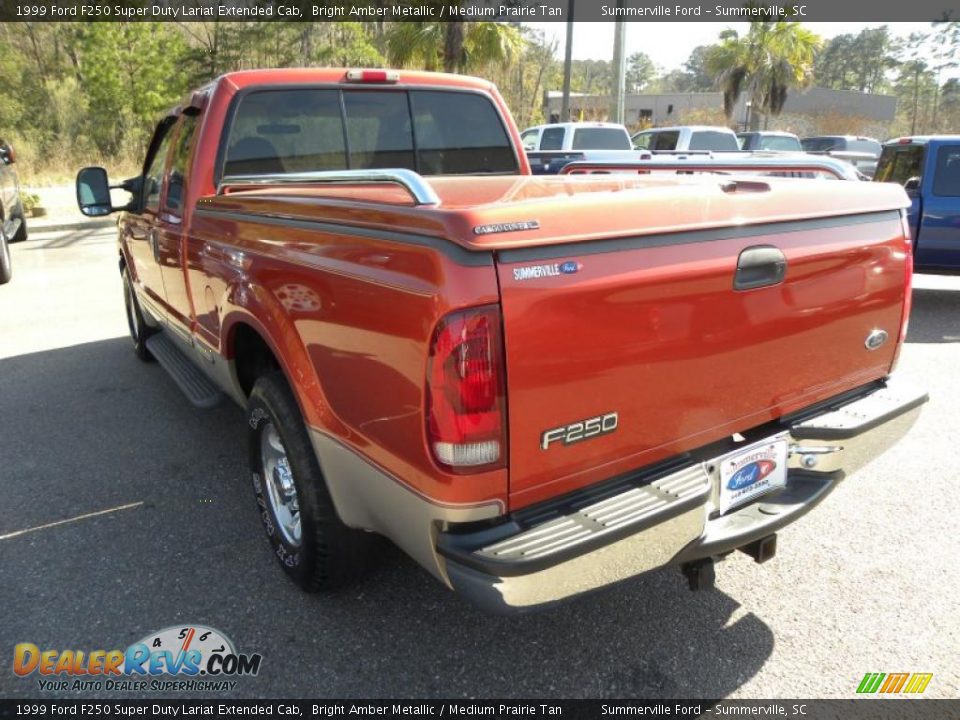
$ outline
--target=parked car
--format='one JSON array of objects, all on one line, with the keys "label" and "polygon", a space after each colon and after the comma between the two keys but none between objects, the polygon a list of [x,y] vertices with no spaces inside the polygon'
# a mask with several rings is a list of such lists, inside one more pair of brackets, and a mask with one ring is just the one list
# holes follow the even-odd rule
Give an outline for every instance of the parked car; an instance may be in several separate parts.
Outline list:
[{"label": "parked car", "polygon": [[720,126],[677,126],[648,129],[635,134],[631,138],[634,149],[650,151],[698,151],[735,152],[741,150],[736,134],[728,128]]},{"label": "parked car", "polygon": [[27,239],[28,233],[24,209],[20,195],[19,183],[14,166],[16,159],[15,151],[9,143],[0,140],[0,284],[9,282],[12,276],[12,263],[8,245],[12,242],[20,242]]},{"label": "parked car", "polygon": [[534,126],[521,132],[521,140],[534,174],[557,174],[567,163],[579,161],[608,161],[635,158],[628,130],[621,124],[599,122],[569,122]]},{"label": "parked car", "polygon": [[936,136],[911,136],[895,139],[884,144],[874,181],[897,184],[904,187],[911,202],[908,219],[914,250],[914,269],[918,273],[960,274],[960,135],[940,135]]},{"label": "parked car", "polygon": [[801,146],[805,152],[828,154],[851,163],[860,172],[869,178],[873,178],[882,149],[881,143],[877,140],[869,137],[857,136],[826,135],[807,137],[800,140]]},{"label": "parked car", "polygon": [[908,198],[898,186],[704,176],[533,178],[516,128],[498,91],[487,81],[444,74],[375,70],[285,69],[227,73],[187,98],[160,121],[149,144],[141,176],[123,183],[135,196],[125,208],[112,207],[106,170],[86,167],[77,177],[81,211],[94,217],[120,209],[118,257],[133,348],[140,359],[156,358],[197,405],[209,406],[225,394],[243,406],[252,491],[271,549],[285,573],[305,590],[331,589],[362,569],[374,532],[392,540],[444,584],[489,610],[520,611],[543,607],[666,565],[680,565],[694,589],[710,586],[715,560],[739,549],[761,562],[774,556],[776,532],[818,505],[847,475],[894,443],[915,420],[927,396],[891,376],[906,328],[910,253],[902,216]]},{"label": "parked car", "polygon": [[775,151],[798,152],[802,150],[799,138],[795,134],[778,131],[753,131],[738,133],[737,137],[741,150],[748,151]]}]

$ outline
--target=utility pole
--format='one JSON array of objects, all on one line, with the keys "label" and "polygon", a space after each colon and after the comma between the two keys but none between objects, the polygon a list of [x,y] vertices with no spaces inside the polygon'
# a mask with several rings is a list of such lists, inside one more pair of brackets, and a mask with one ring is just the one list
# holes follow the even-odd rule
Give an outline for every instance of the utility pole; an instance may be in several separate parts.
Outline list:
[{"label": "utility pole", "polygon": [[[626,58],[625,51],[625,35],[626,23],[622,21],[616,21],[615,26],[614,45],[613,68],[614,75],[613,80],[613,95],[611,99],[609,116],[612,121],[623,124],[625,111],[624,99],[625,91]],[[617,7],[622,8],[625,0],[618,0]]]},{"label": "utility pole", "polygon": [[575,0],[568,0],[568,16],[566,34],[563,87],[562,96],[562,104],[560,116],[560,122],[566,122],[570,120],[570,94],[571,84],[572,62],[573,22]]}]

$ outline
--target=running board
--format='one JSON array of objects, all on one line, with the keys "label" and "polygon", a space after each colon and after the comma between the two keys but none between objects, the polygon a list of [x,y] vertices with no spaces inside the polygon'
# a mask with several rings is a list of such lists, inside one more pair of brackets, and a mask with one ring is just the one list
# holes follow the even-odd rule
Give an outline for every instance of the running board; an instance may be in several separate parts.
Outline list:
[{"label": "running board", "polygon": [[150,336],[145,343],[147,348],[161,366],[167,372],[193,405],[206,409],[212,408],[220,403],[224,395],[213,381],[204,374],[177,346],[163,331]]}]

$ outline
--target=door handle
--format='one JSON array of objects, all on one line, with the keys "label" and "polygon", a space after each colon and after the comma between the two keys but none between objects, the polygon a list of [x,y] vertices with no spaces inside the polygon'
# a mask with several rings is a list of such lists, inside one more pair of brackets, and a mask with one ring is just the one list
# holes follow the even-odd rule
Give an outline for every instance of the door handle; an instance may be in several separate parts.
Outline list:
[{"label": "door handle", "polygon": [[787,263],[784,253],[777,247],[770,245],[759,245],[746,248],[739,254],[733,286],[735,290],[747,290],[780,284],[785,278]]}]

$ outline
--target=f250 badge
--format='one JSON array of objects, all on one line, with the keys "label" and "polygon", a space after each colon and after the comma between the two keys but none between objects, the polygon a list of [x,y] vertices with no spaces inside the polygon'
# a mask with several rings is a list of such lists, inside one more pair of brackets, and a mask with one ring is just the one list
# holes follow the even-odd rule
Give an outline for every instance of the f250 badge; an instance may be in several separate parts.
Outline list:
[{"label": "f250 badge", "polygon": [[618,426],[618,412],[611,412],[606,414],[579,421],[545,431],[541,434],[541,449],[548,450],[551,444],[561,442],[565,446],[614,432]]},{"label": "f250 badge", "polygon": [[581,263],[574,261],[566,261],[568,262],[519,267],[513,269],[513,276],[515,280],[520,281],[543,277],[558,276],[564,274],[573,274],[578,272],[583,267]]}]

